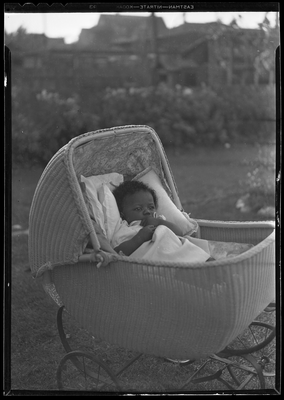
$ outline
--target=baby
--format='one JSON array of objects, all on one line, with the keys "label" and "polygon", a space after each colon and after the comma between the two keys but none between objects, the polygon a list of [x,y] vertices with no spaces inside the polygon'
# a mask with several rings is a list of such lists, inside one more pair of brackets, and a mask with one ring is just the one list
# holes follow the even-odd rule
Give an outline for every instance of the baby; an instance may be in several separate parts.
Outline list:
[{"label": "baby", "polygon": [[129,256],[134,252],[144,243],[151,240],[156,228],[161,225],[165,226],[171,230],[176,236],[182,236],[182,231],[178,226],[171,222],[165,220],[165,217],[157,215],[157,197],[155,191],[142,182],[138,181],[125,181],[116,188],[113,192],[122,218],[120,227],[116,231],[112,240],[112,245],[115,251],[118,253],[122,252],[124,255]]},{"label": "baby", "polygon": [[156,212],[157,208],[157,197],[155,191],[140,181],[125,181],[116,188],[113,192],[116,199],[122,220],[122,230],[120,229],[119,234],[120,238],[125,237],[126,240],[116,246],[116,242],[119,238],[114,236],[113,242],[115,251],[119,253],[120,251],[127,256],[131,255],[133,252],[145,242],[151,240],[156,227],[160,225],[165,225],[177,235],[181,235],[182,233],[178,226],[165,220],[162,216],[157,216]]}]

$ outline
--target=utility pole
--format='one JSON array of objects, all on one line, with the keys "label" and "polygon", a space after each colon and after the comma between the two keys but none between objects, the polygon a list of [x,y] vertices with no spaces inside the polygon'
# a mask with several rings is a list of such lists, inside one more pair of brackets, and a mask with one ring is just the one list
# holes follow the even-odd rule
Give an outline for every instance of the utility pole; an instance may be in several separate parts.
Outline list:
[{"label": "utility pole", "polygon": [[152,39],[153,47],[154,59],[153,78],[153,84],[155,87],[158,83],[159,77],[158,71],[160,62],[159,63],[159,58],[158,39],[157,41],[158,35],[157,22],[156,17],[154,11],[152,14],[151,12],[152,30]]},{"label": "utility pole", "polygon": [[46,14],[44,13],[42,13],[43,30],[44,38],[44,50],[47,50],[47,37],[46,33],[47,31],[47,27]]}]

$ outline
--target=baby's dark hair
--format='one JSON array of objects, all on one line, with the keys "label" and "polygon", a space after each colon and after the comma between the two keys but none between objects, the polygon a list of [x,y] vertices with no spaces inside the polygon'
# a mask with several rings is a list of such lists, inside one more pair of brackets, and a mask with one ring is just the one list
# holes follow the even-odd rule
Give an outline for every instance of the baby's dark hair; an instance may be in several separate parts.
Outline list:
[{"label": "baby's dark hair", "polygon": [[122,183],[117,187],[114,189],[113,194],[116,200],[118,207],[119,211],[122,211],[123,202],[124,198],[128,195],[131,195],[137,192],[142,191],[150,192],[153,198],[154,204],[157,209],[157,207],[158,202],[156,192],[143,182],[134,180],[132,181],[126,181]]}]

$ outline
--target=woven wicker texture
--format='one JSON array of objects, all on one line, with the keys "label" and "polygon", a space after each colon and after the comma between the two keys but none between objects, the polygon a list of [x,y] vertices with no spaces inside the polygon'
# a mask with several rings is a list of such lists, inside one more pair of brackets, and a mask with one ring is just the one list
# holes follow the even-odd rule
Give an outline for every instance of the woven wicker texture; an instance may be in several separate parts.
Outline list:
[{"label": "woven wicker texture", "polygon": [[81,326],[89,330],[98,338],[132,350],[169,358],[198,358],[220,351],[236,337],[274,298],[274,267],[274,223],[242,223],[206,221],[199,221],[201,238],[217,241],[251,243],[257,245],[245,253],[231,259],[196,264],[186,263],[174,264],[133,259],[119,256],[106,267],[97,269],[94,263],[79,262],[89,236],[94,230],[77,178],[82,174],[86,176],[114,172],[122,173],[128,179],[151,165],[165,182],[176,204],[179,205],[178,193],[170,167],[158,137],[151,128],[143,126],[127,126],[87,133],[72,140],[54,156],[45,169],[36,189],[30,213],[29,253],[31,269],[34,277],[39,269],[47,269],[50,277],[46,289],[58,304],[64,304],[68,310],[78,321]]},{"label": "woven wicker texture", "polygon": [[30,211],[29,228],[29,257],[32,273],[35,274],[39,267],[47,263],[54,265],[76,262],[86,242],[88,231],[82,222],[82,217],[76,206],[72,191],[66,175],[66,170],[64,162],[64,151],[60,151],[49,163],[41,177],[36,189]]},{"label": "woven wicker texture", "polygon": [[234,261],[228,262],[205,263],[193,266],[175,267],[157,266],[126,260],[111,263],[107,268],[98,270],[95,266],[88,264],[55,268],[52,273],[56,288],[64,304],[81,326],[93,333],[96,337],[132,350],[164,357],[197,359],[220,351],[248,326],[253,319],[274,299],[274,239],[270,237],[251,250],[250,256],[237,257]]},{"label": "woven wicker texture", "polygon": [[157,173],[160,174],[161,170],[159,158],[155,144],[147,132],[142,130],[131,134],[127,134],[101,138],[84,144],[74,149],[73,160],[74,168],[78,177],[82,174],[85,176],[104,174],[111,172],[116,172],[124,175],[125,178],[132,178],[151,164]]},{"label": "woven wicker texture", "polygon": [[198,220],[199,225],[202,238],[204,238],[207,240],[243,243],[249,243],[254,245],[261,242],[269,235],[274,231],[274,222],[240,222],[208,221]]}]

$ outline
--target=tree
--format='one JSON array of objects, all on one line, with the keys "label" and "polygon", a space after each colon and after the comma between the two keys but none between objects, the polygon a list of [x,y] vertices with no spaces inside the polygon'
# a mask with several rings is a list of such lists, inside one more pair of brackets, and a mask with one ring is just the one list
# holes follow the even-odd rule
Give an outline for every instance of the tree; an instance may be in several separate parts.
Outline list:
[{"label": "tree", "polygon": [[261,76],[268,75],[268,83],[272,84],[274,79],[275,65],[275,50],[279,43],[279,34],[278,27],[272,28],[266,12],[263,22],[259,24],[262,34],[262,40],[259,44],[259,52],[254,61],[255,73],[255,78],[254,80],[256,84],[259,83]]},{"label": "tree", "polygon": [[6,46],[10,48],[11,51],[16,50],[21,50],[26,49],[29,36],[27,33],[26,29],[24,27],[20,26],[17,30],[16,32],[8,33],[5,30],[5,42]]},{"label": "tree", "polygon": [[273,28],[266,14],[263,21],[259,26],[259,29],[244,29],[240,27],[236,18],[233,19],[228,27],[221,29],[221,24],[215,35],[215,56],[219,66],[226,71],[227,80],[227,84],[238,83],[244,84],[253,83],[257,84],[262,83],[273,83],[274,77],[275,51],[279,41],[279,31],[277,27]]}]

